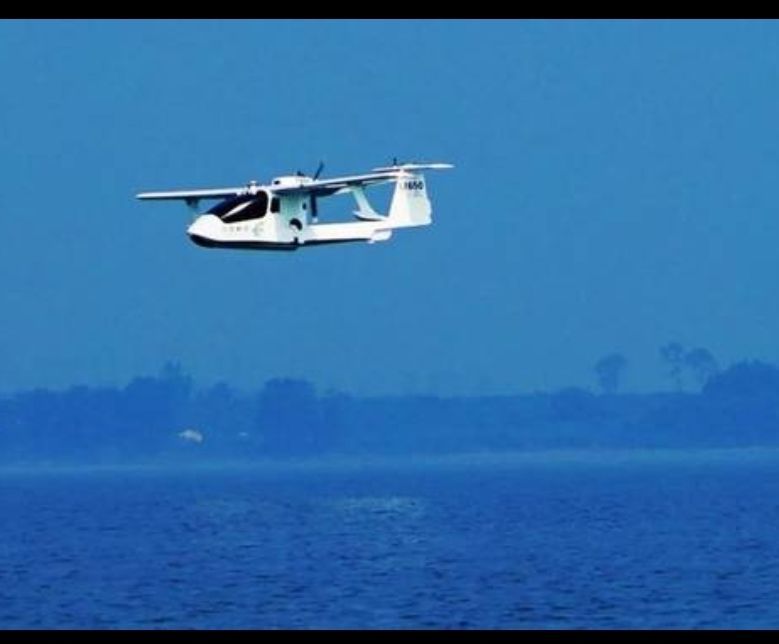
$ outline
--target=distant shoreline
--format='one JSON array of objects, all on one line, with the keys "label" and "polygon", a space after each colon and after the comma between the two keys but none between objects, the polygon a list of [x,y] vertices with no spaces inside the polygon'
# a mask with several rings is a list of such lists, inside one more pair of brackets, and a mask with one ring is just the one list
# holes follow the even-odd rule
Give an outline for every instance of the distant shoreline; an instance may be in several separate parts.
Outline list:
[{"label": "distant shoreline", "polygon": [[753,446],[747,447],[713,448],[645,448],[563,449],[492,452],[484,451],[461,453],[396,456],[327,456],[316,458],[260,459],[252,461],[238,461],[166,462],[126,464],[46,464],[0,465],[0,476],[36,474],[43,475],[105,473],[147,474],[164,473],[211,472],[215,473],[225,471],[267,473],[304,473],[377,470],[397,468],[437,468],[446,467],[467,468],[580,465],[592,466],[661,465],[695,465],[773,462],[779,463],[779,446]]},{"label": "distant shoreline", "polygon": [[257,393],[242,393],[225,384],[203,390],[195,388],[191,379],[173,368],[154,378],[137,378],[123,389],[78,387],[63,391],[35,390],[0,399],[0,467],[165,467],[257,467],[337,467],[363,467],[367,462],[395,467],[412,464],[518,464],[541,459],[553,462],[616,462],[631,453],[630,460],[704,449],[713,454],[762,446],[779,446],[779,367],[753,361],[738,363],[710,377],[699,393],[597,394],[577,388],[507,397],[450,398],[407,396],[388,398],[363,398],[336,393],[319,394],[308,380],[270,379]]}]

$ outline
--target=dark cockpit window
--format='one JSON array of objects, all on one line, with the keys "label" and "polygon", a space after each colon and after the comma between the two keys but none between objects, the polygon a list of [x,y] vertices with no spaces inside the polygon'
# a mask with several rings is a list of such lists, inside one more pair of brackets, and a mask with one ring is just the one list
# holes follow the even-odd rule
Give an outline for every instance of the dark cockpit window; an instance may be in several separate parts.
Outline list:
[{"label": "dark cockpit window", "polygon": [[270,211],[272,213],[278,213],[279,211],[280,205],[279,198],[274,196],[271,200]]},{"label": "dark cockpit window", "polygon": [[225,223],[233,223],[248,220],[261,218],[265,215],[268,204],[267,194],[264,192],[259,192],[255,195],[242,195],[222,202],[211,208],[208,212],[217,216]]},{"label": "dark cockpit window", "polygon": [[221,217],[235,208],[239,205],[252,200],[255,197],[251,195],[240,195],[242,196],[232,197],[220,202],[207,211],[208,213]]}]

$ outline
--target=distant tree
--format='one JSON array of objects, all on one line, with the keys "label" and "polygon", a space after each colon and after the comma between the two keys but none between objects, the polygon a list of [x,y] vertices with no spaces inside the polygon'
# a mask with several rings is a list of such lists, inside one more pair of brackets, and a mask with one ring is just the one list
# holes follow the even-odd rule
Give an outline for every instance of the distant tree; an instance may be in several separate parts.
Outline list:
[{"label": "distant tree", "polygon": [[290,378],[275,378],[268,381],[259,394],[257,401],[257,427],[263,436],[263,443],[268,453],[289,455],[309,453],[321,450],[324,446],[325,440],[321,418],[321,406],[313,385],[305,380]]},{"label": "distant tree", "polygon": [[686,353],[684,357],[685,364],[692,373],[694,379],[698,382],[700,386],[704,386],[709,379],[717,373],[719,369],[718,364],[711,352],[704,348],[699,347],[691,350]]},{"label": "distant tree", "polygon": [[743,445],[768,445],[777,443],[777,428],[779,428],[779,368],[773,365],[757,361],[745,361],[733,365],[710,378],[703,388],[703,400],[711,411],[706,423],[707,429],[720,425],[720,431],[737,443]]},{"label": "distant tree", "polygon": [[139,376],[128,383],[120,393],[116,411],[117,423],[116,427],[124,449],[134,453],[140,453],[152,451],[174,440],[184,417],[193,387],[192,379],[184,373],[179,364],[169,362],[164,365],[157,377]]},{"label": "distant tree", "polygon": [[681,390],[683,385],[683,369],[685,365],[685,351],[683,346],[677,342],[670,342],[660,348],[660,354],[662,359],[667,363],[668,369],[668,373],[674,383],[677,390]]},{"label": "distant tree", "polygon": [[247,457],[260,443],[259,436],[256,430],[255,414],[256,394],[243,394],[224,382],[219,382],[209,387],[198,390],[192,397],[185,423],[181,427],[190,426],[200,429],[207,436],[209,450],[218,450],[221,455],[231,458],[235,456]]},{"label": "distant tree", "polygon": [[600,386],[605,393],[611,394],[617,391],[620,385],[622,377],[628,363],[627,359],[621,353],[612,353],[600,359],[595,365],[594,369]]},{"label": "distant tree", "polygon": [[760,398],[779,402],[779,368],[773,365],[758,361],[745,361],[736,364],[710,378],[703,388],[704,394],[721,398]]}]

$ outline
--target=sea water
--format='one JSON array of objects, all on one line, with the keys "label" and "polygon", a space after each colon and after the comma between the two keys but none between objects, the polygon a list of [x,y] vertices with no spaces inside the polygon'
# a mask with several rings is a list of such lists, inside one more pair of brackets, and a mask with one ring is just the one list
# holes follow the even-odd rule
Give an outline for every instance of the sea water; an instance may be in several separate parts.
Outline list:
[{"label": "sea water", "polygon": [[39,470],[7,470],[0,473],[0,628],[449,628],[779,628],[779,457],[755,450],[745,455],[678,453],[674,456],[562,457],[473,458],[269,466]]}]

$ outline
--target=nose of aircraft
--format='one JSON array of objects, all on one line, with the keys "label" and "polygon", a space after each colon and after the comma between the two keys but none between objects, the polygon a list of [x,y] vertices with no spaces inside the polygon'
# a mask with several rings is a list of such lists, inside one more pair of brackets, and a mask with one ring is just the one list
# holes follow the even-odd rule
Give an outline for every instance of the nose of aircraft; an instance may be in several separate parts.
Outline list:
[{"label": "nose of aircraft", "polygon": [[187,230],[188,235],[193,236],[191,235],[196,235],[202,232],[203,226],[203,217],[199,215],[192,223]]},{"label": "nose of aircraft", "polygon": [[215,223],[218,225],[219,219],[213,215],[203,215],[196,218],[194,222],[187,228],[187,233],[192,241],[200,245],[205,245],[213,239],[213,227]]}]

